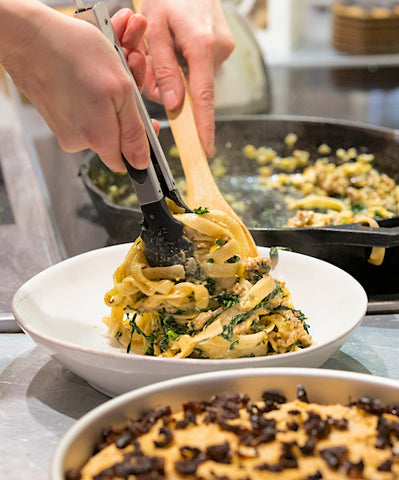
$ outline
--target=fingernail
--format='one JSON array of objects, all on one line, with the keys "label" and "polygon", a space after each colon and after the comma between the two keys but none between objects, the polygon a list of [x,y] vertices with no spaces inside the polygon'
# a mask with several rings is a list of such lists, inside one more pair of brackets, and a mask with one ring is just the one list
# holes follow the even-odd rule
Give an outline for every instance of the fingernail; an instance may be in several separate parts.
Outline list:
[{"label": "fingernail", "polygon": [[135,153],[133,157],[133,163],[135,168],[140,169],[144,169],[148,167],[149,163],[149,155],[145,153]]},{"label": "fingernail", "polygon": [[162,97],[165,108],[171,110],[177,108],[177,96],[174,90],[169,90],[164,93]]}]

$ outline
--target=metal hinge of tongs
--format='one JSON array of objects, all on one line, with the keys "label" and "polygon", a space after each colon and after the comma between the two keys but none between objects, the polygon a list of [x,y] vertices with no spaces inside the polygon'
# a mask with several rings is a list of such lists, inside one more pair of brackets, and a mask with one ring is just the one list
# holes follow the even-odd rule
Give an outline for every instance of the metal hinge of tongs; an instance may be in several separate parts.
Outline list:
[{"label": "metal hinge of tongs", "polygon": [[138,199],[144,220],[141,235],[145,245],[145,253],[148,263],[152,266],[163,266],[181,263],[186,266],[186,270],[195,270],[196,264],[193,258],[193,243],[183,235],[184,225],[173,217],[167,205],[165,197],[169,198],[186,212],[192,212],[183,201],[177,188],[161,145],[153,127],[152,123],[134,78],[129,68],[119,41],[113,29],[110,16],[105,3],[101,1],[90,7],[86,8],[82,0],[75,0],[76,9],[75,17],[88,21],[99,28],[116,50],[131,80],[139,112],[144,125],[149,142],[151,157],[151,162],[148,168],[140,170],[133,167],[122,157]]}]

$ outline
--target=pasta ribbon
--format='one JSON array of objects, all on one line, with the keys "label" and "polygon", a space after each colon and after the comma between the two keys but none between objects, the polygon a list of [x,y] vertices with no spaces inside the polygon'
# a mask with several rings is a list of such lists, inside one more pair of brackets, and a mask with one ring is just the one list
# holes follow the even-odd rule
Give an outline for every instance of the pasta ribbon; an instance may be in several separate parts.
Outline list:
[{"label": "pasta ribbon", "polygon": [[271,263],[268,257],[245,258],[243,254],[247,249],[246,240],[238,223],[224,212],[204,210],[199,213],[175,213],[175,217],[184,224],[185,234],[193,242],[195,258],[199,266],[199,278],[186,277],[184,265],[175,265],[164,267],[150,267],[145,257],[145,246],[140,237],[133,243],[123,262],[116,270],[113,277],[113,287],[105,295],[105,302],[112,311],[103,319],[108,328],[108,337],[115,338],[131,353],[181,358],[236,358],[284,353],[308,347],[311,341],[304,315],[294,308],[288,287],[272,278]]},{"label": "pasta ribbon", "polygon": [[327,208],[339,211],[345,210],[345,205],[343,201],[334,198],[318,195],[309,195],[302,199],[291,201],[288,208],[303,208],[307,209],[312,208]]},{"label": "pasta ribbon", "polygon": [[[385,256],[385,248],[381,247],[372,247],[371,253],[368,261],[372,264],[378,266],[382,264]],[[377,221],[365,215],[358,215],[356,220],[360,223],[367,223],[371,227],[375,228],[379,228]]]}]

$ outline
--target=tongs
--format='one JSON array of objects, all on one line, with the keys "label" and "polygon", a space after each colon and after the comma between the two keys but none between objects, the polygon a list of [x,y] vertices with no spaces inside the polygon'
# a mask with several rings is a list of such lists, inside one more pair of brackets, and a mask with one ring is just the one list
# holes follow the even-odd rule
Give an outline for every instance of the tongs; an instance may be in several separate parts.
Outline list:
[{"label": "tongs", "polygon": [[113,29],[108,9],[103,1],[97,3],[91,7],[86,8],[82,0],[75,0],[76,9],[75,17],[88,21],[99,28],[116,50],[130,78],[141,118],[143,122],[149,142],[151,161],[149,167],[143,170],[137,169],[130,165],[122,155],[125,165],[138,199],[143,216],[143,221],[141,237],[144,242],[146,259],[151,266],[166,266],[176,264],[193,265],[193,243],[183,235],[184,224],[174,218],[167,205],[165,197],[169,198],[186,212],[193,212],[183,201],[177,188],[161,145],[153,127],[152,123],[135,80],[129,68],[119,41]]}]

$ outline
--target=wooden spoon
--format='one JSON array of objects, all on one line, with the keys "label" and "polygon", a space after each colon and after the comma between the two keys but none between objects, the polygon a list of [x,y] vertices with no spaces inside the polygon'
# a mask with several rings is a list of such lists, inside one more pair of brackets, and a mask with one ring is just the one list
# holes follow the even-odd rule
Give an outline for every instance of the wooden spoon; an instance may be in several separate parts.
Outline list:
[{"label": "wooden spoon", "polygon": [[[235,212],[225,200],[217,186],[210,169],[208,161],[198,135],[194,117],[191,97],[189,93],[186,79],[182,71],[183,80],[185,89],[185,95],[183,103],[179,109],[172,111],[166,110],[167,115],[186,178],[187,186],[187,202],[190,208],[207,207],[225,212],[239,223],[245,236],[247,243],[247,247],[244,255],[248,257],[254,257],[258,256],[257,248],[254,239],[245,225]],[[141,11],[141,0],[133,0],[134,8],[137,13]]]},{"label": "wooden spoon", "polygon": [[225,212],[239,223],[243,231],[247,241],[247,249],[245,253],[246,257],[254,257],[258,256],[256,245],[252,236],[246,226],[227,202],[222,195],[216,184],[198,134],[194,118],[191,96],[189,94],[186,79],[183,77],[185,88],[185,95],[183,103],[179,109],[172,111],[167,110],[167,114],[170,124],[172,132],[184,171],[187,184],[187,203],[191,208],[206,207]]}]

